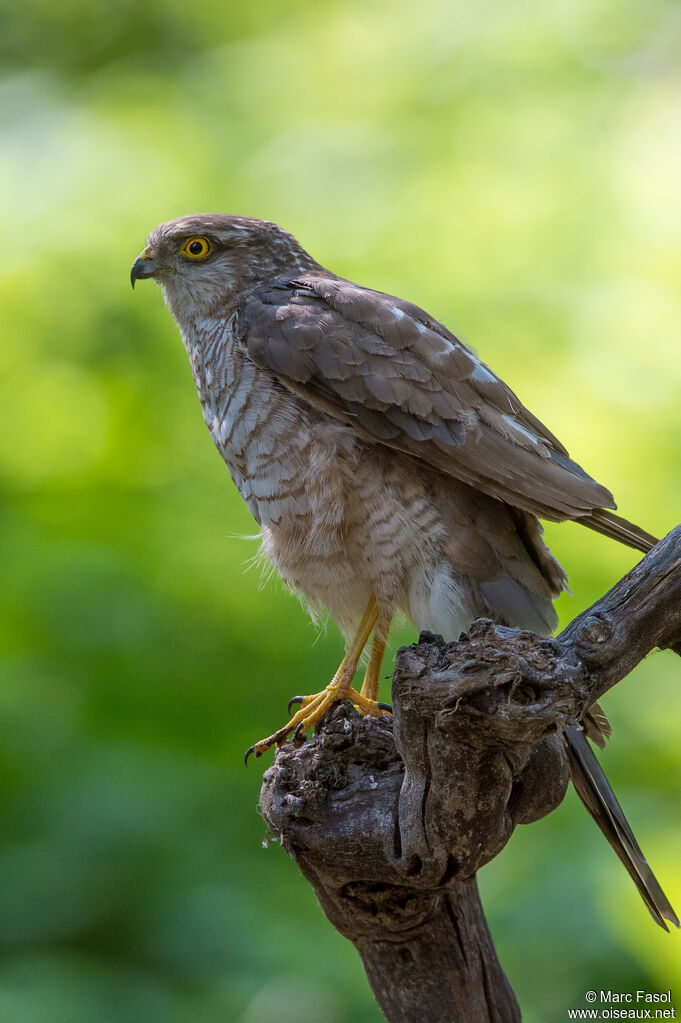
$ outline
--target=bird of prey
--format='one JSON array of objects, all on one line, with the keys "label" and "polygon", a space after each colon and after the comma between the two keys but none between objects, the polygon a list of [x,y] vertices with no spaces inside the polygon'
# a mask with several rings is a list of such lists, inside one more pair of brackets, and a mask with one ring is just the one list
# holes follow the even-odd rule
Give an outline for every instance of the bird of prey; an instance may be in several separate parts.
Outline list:
[{"label": "bird of prey", "polygon": [[[639,550],[650,550],[654,537],[614,514],[613,495],[571,460],[566,449],[496,374],[442,324],[412,303],[353,283],[325,269],[289,234],[274,224],[240,216],[208,214],[181,217],[155,227],[131,270],[131,281],[153,277],[160,285],[187,350],[205,421],[238,489],[260,527],[263,550],[283,579],[314,611],[325,607],[348,639],[347,651],[331,682],[319,693],[294,699],[301,706],[285,725],[247,751],[257,756],[316,724],[334,702],[349,699],[363,714],[380,715],[388,711],[378,701],[378,679],[391,621],[401,611],[417,626],[455,640],[477,616],[550,635],[557,621],[552,602],[566,585],[565,572],[544,543],[539,519],[573,520]],[[597,704],[585,716],[582,729],[567,729],[565,738],[573,781],[585,804],[624,863],[657,922],[679,922],[645,860],[584,734],[602,744],[610,726]],[[362,688],[352,687],[360,658],[372,636]]]}]

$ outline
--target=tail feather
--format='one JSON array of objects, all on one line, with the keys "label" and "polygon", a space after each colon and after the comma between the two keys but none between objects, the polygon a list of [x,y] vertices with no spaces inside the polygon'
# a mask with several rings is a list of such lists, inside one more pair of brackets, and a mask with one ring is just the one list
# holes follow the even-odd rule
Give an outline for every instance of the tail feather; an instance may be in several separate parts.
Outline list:
[{"label": "tail feather", "polygon": [[649,552],[659,540],[636,525],[606,509],[596,509],[588,515],[579,517],[575,521],[608,537],[644,553]]},{"label": "tail feather", "polygon": [[654,919],[662,928],[668,931],[666,920],[679,927],[679,920],[645,859],[611,787],[582,730],[571,726],[564,733],[573,784],[584,805],[626,868]]}]

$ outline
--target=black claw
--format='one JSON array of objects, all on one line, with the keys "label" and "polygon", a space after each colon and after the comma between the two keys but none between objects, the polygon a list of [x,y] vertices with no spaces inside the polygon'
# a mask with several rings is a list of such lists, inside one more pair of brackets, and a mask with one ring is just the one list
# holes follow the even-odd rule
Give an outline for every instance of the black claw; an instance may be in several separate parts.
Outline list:
[{"label": "black claw", "polygon": [[257,759],[260,755],[260,753],[257,753],[255,745],[251,745],[247,750],[244,757],[244,763],[247,767],[249,757],[253,754]]},{"label": "black claw", "polygon": [[294,696],[289,700],[287,709],[289,714],[290,714],[292,706],[298,704],[302,704],[304,697],[302,696]]},{"label": "black claw", "polygon": [[300,722],[296,727],[292,734],[291,738],[296,739],[302,734],[303,734],[305,730],[305,726],[304,722]]},{"label": "black claw", "polygon": [[392,707],[390,704],[386,703],[379,702],[377,705],[379,709],[381,709],[388,712],[392,714]]}]

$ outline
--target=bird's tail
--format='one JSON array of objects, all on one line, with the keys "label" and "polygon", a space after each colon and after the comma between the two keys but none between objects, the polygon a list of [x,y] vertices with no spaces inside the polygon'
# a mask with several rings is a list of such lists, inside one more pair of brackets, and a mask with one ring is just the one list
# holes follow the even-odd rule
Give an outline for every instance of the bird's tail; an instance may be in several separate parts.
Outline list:
[{"label": "bird's tail", "polygon": [[581,800],[626,868],[654,919],[661,927],[668,931],[666,920],[679,927],[679,920],[645,859],[611,787],[584,733],[580,728],[570,727],[564,732],[572,781]]},{"label": "bird's tail", "polygon": [[640,527],[607,509],[596,509],[589,514],[575,519],[578,523],[634,549],[647,553],[654,547],[658,540]]}]

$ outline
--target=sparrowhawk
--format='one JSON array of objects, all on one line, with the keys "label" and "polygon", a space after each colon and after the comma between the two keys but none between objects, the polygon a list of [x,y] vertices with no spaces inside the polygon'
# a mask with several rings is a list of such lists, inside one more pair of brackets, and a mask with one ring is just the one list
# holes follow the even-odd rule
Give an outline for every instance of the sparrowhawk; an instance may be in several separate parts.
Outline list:
[{"label": "sparrowhawk", "polygon": [[[181,217],[155,227],[132,269],[131,279],[156,278],[187,349],[205,421],[238,489],[260,527],[264,552],[287,584],[315,611],[325,607],[348,639],[347,652],[332,681],[322,692],[304,698],[287,724],[250,748],[256,756],[317,723],[333,702],[348,699],[364,714],[388,713],[378,701],[378,679],[391,621],[401,611],[417,626],[453,640],[478,616],[548,635],[557,623],[552,601],[566,585],[565,572],[544,543],[539,519],[573,520],[639,550],[648,551],[656,539],[615,514],[612,494],[571,459],[563,445],[472,350],[421,308],[399,298],[354,284],[325,269],[278,225],[244,217],[212,214]],[[568,728],[565,735],[573,780],[585,803],[624,862],[657,922],[678,922],[642,854],[581,730]],[[597,704],[585,715],[584,732],[601,744],[610,728]],[[373,633],[362,688],[352,688],[360,657]]]}]

